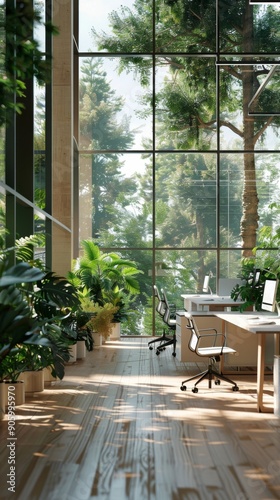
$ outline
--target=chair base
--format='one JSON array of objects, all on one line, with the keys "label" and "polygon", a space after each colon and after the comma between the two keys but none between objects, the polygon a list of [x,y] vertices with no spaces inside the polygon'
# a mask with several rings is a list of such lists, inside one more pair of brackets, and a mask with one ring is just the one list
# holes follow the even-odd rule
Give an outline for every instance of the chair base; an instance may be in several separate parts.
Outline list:
[{"label": "chair base", "polygon": [[176,342],[177,342],[176,338],[176,334],[174,333],[172,337],[165,334],[165,329],[162,336],[158,338],[152,340],[148,342],[148,346],[150,350],[153,350],[152,344],[157,343],[159,342],[159,346],[157,346],[156,353],[156,355],[158,355],[168,346],[173,345],[173,350],[172,354],[175,358],[176,354]]},{"label": "chair base", "polygon": [[204,379],[208,379],[208,388],[211,389],[212,385],[212,380],[216,379],[215,380],[215,384],[220,386],[220,380],[224,381],[233,385],[232,390],[238,392],[239,388],[236,383],[229,378],[218,372],[218,371],[214,370],[212,364],[209,364],[208,369],[198,374],[183,381],[181,386],[180,389],[185,392],[187,388],[186,388],[185,384],[199,377],[192,390],[192,392],[197,393],[198,391],[197,385]]}]

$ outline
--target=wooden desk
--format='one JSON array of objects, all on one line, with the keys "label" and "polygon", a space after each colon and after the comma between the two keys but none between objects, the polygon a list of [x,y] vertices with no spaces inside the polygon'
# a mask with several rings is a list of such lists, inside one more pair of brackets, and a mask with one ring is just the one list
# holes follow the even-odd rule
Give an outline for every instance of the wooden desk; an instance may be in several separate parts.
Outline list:
[{"label": "wooden desk", "polygon": [[264,321],[272,321],[276,324],[263,324],[255,325],[248,319],[253,317],[253,314],[244,314],[231,312],[225,313],[227,312],[221,313],[217,312],[215,315],[222,320],[222,331],[226,334],[226,324],[232,324],[242,329],[257,335],[258,339],[257,364],[257,412],[273,412],[273,410],[264,406],[263,401],[264,370],[265,366],[265,340],[267,335],[274,335],[275,354],[279,354],[280,318],[272,315],[268,315],[259,313],[255,313],[255,316]]},{"label": "wooden desk", "polygon": [[[227,323],[227,333],[228,345],[236,350],[236,355],[227,355],[223,357],[223,361],[224,373],[232,373],[237,370],[239,374],[242,372],[247,373],[249,368],[251,374],[254,369],[256,372],[257,362],[258,340],[255,334],[237,327],[233,324]],[[176,320],[176,336],[177,340],[176,349],[176,355],[178,360],[183,362],[198,363],[203,363],[202,358],[198,356],[190,350],[188,346],[191,334],[187,327],[188,322],[183,311],[177,311]],[[222,320],[216,316],[217,311],[210,312],[202,311],[192,311],[193,316],[199,329],[208,328],[215,328],[218,332],[222,332]],[[266,356],[265,365],[272,368],[274,359],[273,358],[274,353],[273,338],[267,336],[266,343]]]}]

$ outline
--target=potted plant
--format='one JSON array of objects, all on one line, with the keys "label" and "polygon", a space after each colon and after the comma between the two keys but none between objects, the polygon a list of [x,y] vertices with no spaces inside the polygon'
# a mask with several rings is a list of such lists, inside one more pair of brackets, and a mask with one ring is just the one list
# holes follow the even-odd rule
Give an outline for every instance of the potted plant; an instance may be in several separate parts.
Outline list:
[{"label": "potted plant", "polygon": [[[20,366],[22,362],[17,346],[26,342],[38,342],[38,336],[40,329],[37,320],[33,317],[32,310],[23,292],[16,287],[24,283],[30,284],[43,277],[44,273],[40,270],[31,266],[27,263],[20,262],[14,266],[9,266],[8,260],[3,254],[0,263],[0,371],[0,392],[6,392],[7,388],[7,381],[9,381],[9,386],[12,387],[11,382],[15,385],[14,391],[21,390],[21,397],[17,401],[18,405],[22,403],[24,398],[23,382],[16,384],[20,371]],[[3,403],[3,394],[0,399]],[[0,411],[3,416],[3,407]]]},{"label": "potted plant", "polygon": [[53,370],[60,379],[64,374],[64,364],[69,358],[69,346],[74,343],[74,339],[70,339],[65,335],[61,326],[62,321],[66,314],[63,307],[79,303],[76,292],[68,281],[51,273],[46,273],[23,262],[11,267],[10,268],[5,260],[1,262],[0,293],[0,360],[1,364],[17,349],[23,344],[27,344],[35,346],[44,346],[44,352],[48,354],[48,358]]},{"label": "potted plant", "polygon": [[110,340],[119,340],[121,333],[121,323],[123,323],[131,317],[135,316],[136,312],[130,307],[134,299],[130,294],[125,293],[121,290],[116,291],[112,291],[106,295],[107,300],[116,307],[116,311],[113,316],[112,323],[112,330],[110,336]]},{"label": "potted plant", "polygon": [[102,343],[102,339],[100,339],[100,336],[106,340],[110,336],[112,329],[113,325],[112,320],[113,322],[114,315],[117,311],[117,307],[110,303],[106,303],[102,306],[94,302],[90,299],[89,294],[81,296],[81,306],[83,311],[89,315],[89,318],[86,325],[92,332],[94,339],[94,334],[98,334],[96,335],[99,336],[99,343],[97,337],[96,338],[97,342],[95,343],[100,345]]},{"label": "potted plant", "polygon": [[15,348],[10,351],[9,356],[7,356],[2,360],[1,365],[0,375],[1,379],[1,384],[3,388],[4,394],[4,403],[7,407],[10,396],[13,400],[16,406],[21,405],[25,403],[25,392],[24,381],[19,379],[21,373],[24,368],[24,360],[19,348]]},{"label": "potted plant", "polygon": [[246,258],[242,261],[240,273],[236,276],[242,280],[242,284],[236,284],[231,292],[231,298],[235,300],[241,299],[244,303],[238,307],[241,312],[253,308],[256,310],[260,310],[261,306],[263,290],[263,286],[264,282],[262,273],[260,274],[260,278],[256,287],[253,282],[254,273],[254,269],[255,263],[250,259]]},{"label": "potted plant", "polygon": [[[271,250],[275,248],[280,248],[280,229],[273,230],[273,228],[269,226],[263,226],[259,231],[258,239],[259,241],[259,247],[255,247],[253,250],[253,257],[242,259],[240,273],[239,271],[238,277],[242,279],[244,283],[241,285],[236,285],[231,292],[231,297],[235,300],[241,298],[244,302],[240,308],[241,312],[253,306],[255,310],[260,310],[261,306],[264,286],[264,283],[267,278],[275,278],[280,276],[280,259],[279,250]],[[254,273],[257,268],[259,271],[259,278],[257,284],[254,283]],[[280,300],[280,289],[278,292],[277,302]]]},{"label": "potted plant", "polygon": [[[21,370],[21,354],[20,347],[26,344],[36,346],[44,346],[45,351],[48,355],[49,362],[53,374],[60,378],[64,377],[64,366],[69,357],[69,347],[71,343],[64,333],[60,325],[65,313],[64,308],[79,303],[75,288],[64,278],[60,278],[53,273],[46,273],[42,268],[42,263],[35,261],[38,267],[34,267],[32,246],[38,238],[29,237],[18,240],[15,248],[6,249],[0,248],[0,380],[17,379]],[[10,256],[13,252],[20,261],[15,265],[10,265]],[[2,392],[5,381],[0,385],[0,392]],[[16,360],[17,366],[12,368]],[[4,414],[1,408],[0,415]],[[23,260],[30,260],[30,263]]]},{"label": "potted plant", "polygon": [[[80,258],[73,261],[73,268],[68,277],[69,281],[75,286],[80,293],[88,296],[96,309],[92,312],[97,316],[94,327],[97,327],[97,322],[101,328],[102,319],[106,321],[108,326],[107,318],[114,309],[112,322],[117,323],[121,322],[128,318],[129,313],[129,306],[132,302],[132,296],[140,292],[139,282],[136,276],[143,271],[138,270],[136,264],[130,260],[124,259],[116,253],[112,252],[108,253],[103,252],[92,240],[82,240],[83,254]],[[113,327],[105,326],[104,330],[107,332],[112,330]],[[100,308],[107,306],[103,313]],[[105,336],[108,337],[108,332]]]},{"label": "potted plant", "polygon": [[77,358],[84,358],[86,355],[86,351],[92,351],[93,349],[94,342],[91,330],[87,324],[89,320],[89,315],[82,311],[79,311],[77,314],[76,326],[77,330]]},{"label": "potted plant", "polygon": [[77,358],[80,359],[85,357],[87,351],[92,351],[94,343],[91,331],[87,324],[90,318],[90,314],[82,310],[80,304],[78,308],[73,308],[70,312],[68,316],[63,320],[63,324],[64,332],[68,332],[71,336],[75,338],[77,349]]}]

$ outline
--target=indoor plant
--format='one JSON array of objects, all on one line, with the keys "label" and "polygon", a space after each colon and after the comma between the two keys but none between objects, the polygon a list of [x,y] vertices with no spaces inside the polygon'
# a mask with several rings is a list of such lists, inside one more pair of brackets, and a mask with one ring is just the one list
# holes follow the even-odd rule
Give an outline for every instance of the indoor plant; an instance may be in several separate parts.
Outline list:
[{"label": "indoor plant", "polygon": [[[231,293],[231,297],[235,300],[241,298],[245,302],[240,308],[241,312],[245,310],[250,306],[255,308],[255,309],[260,311],[263,293],[264,283],[267,278],[280,278],[280,257],[279,253],[280,243],[280,231],[277,227],[275,231],[271,226],[263,226],[259,231],[258,237],[259,245],[253,249],[253,257],[243,258],[241,262],[241,268],[237,277],[243,280],[244,284],[235,286]],[[257,268],[259,272],[259,277],[257,285],[254,282],[254,275]],[[278,294],[277,301],[280,301],[280,291],[278,288]]]},{"label": "indoor plant", "polygon": [[[74,260],[72,270],[68,275],[68,279],[76,288],[82,298],[86,296],[89,298],[91,311],[82,307],[82,310],[94,313],[95,317],[91,322],[91,326],[95,328],[102,328],[107,338],[113,328],[108,326],[108,320],[113,312],[112,323],[125,321],[132,313],[130,306],[133,301],[133,295],[138,294],[140,290],[139,282],[136,276],[143,271],[137,269],[136,263],[123,258],[115,252],[104,253],[92,240],[82,240],[83,254],[79,259]],[[106,323],[106,326],[102,327],[102,322]],[[101,308],[105,308],[104,312]]]},{"label": "indoor plant", "polygon": [[89,313],[89,318],[86,324],[87,328],[88,326],[92,332],[102,336],[105,340],[109,337],[112,330],[114,314],[117,312],[117,307],[110,303],[106,303],[103,305],[93,302],[88,295],[81,297],[81,306],[84,312]]}]

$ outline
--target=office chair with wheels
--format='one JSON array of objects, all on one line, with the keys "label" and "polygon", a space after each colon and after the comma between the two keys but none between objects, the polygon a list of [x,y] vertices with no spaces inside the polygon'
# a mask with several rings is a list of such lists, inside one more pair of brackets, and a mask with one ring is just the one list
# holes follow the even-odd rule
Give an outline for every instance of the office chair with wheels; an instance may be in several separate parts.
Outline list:
[{"label": "office chair with wheels", "polygon": [[[215,362],[219,362],[221,357],[225,354],[232,354],[237,352],[235,350],[225,345],[226,338],[224,334],[218,333],[216,329],[210,328],[198,330],[197,326],[191,314],[187,313],[185,315],[188,321],[187,329],[191,330],[191,334],[188,346],[191,351],[195,352],[198,356],[207,357],[209,360],[208,369],[198,374],[183,381],[181,387],[181,391],[186,391],[186,383],[199,377],[198,381],[194,385],[192,392],[197,393],[198,391],[197,385],[204,379],[208,379],[208,387],[211,388],[212,379],[215,379],[215,384],[219,386],[221,380],[233,385],[232,390],[237,392],[239,388],[236,383],[227,377],[226,377],[220,372],[214,370],[213,366]],[[211,343],[211,346],[205,347],[200,347],[201,341],[209,340],[214,337],[214,339]],[[219,337],[222,341],[220,346],[216,343]],[[201,332],[207,332],[211,331],[215,333],[209,333],[201,334]]]},{"label": "office chair with wheels", "polygon": [[[159,343],[156,350],[156,354],[159,355],[168,345],[173,345],[173,350],[172,355],[176,357],[176,320],[174,308],[170,305],[167,299],[166,294],[164,290],[162,290],[162,297],[160,294],[156,285],[154,285],[154,295],[157,300],[156,310],[167,327],[169,332],[172,331],[171,335],[165,333],[165,328],[163,331],[163,335],[159,337],[148,342],[149,349],[152,350],[153,348],[152,344]],[[172,313],[175,316],[172,319]]]}]

